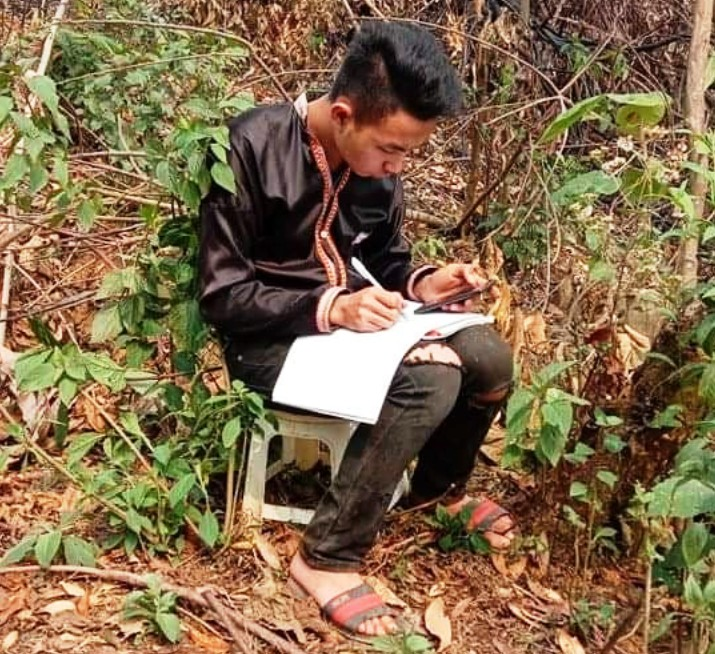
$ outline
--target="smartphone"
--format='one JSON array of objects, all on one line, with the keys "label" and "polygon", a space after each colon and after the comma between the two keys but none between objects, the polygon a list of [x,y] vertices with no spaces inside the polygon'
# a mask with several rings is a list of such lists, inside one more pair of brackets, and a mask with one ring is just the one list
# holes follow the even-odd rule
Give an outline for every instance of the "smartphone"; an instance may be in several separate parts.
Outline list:
[{"label": "smartphone", "polygon": [[416,314],[423,314],[439,310],[444,306],[451,304],[460,303],[465,301],[475,296],[483,293],[487,291],[495,284],[495,280],[489,280],[486,286],[480,289],[472,288],[456,293],[451,296],[438,301],[427,303],[418,308],[413,312]]}]

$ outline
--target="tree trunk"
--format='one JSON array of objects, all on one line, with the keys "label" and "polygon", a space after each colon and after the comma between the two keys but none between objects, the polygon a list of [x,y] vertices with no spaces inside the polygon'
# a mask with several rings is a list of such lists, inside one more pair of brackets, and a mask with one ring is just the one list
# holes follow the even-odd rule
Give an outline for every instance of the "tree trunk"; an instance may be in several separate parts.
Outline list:
[{"label": "tree trunk", "polygon": [[[705,79],[707,64],[710,52],[710,40],[713,16],[713,0],[695,0],[693,11],[693,30],[687,68],[685,103],[686,120],[691,133],[691,160],[701,164],[705,163],[702,156],[696,153],[694,147],[697,137],[706,131],[705,88]],[[699,239],[697,235],[689,235],[682,241],[678,261],[678,272],[681,277],[682,288],[693,288],[697,282],[698,268],[698,245]],[[690,192],[693,197],[696,219],[702,219],[704,214],[704,206],[707,187],[703,176],[693,171],[690,177]]]}]

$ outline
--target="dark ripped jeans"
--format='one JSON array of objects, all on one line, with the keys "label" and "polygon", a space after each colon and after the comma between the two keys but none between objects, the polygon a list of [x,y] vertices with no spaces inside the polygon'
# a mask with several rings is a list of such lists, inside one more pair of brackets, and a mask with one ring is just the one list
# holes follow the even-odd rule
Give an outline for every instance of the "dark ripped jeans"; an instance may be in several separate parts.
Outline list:
[{"label": "dark ripped jeans", "polygon": [[[443,341],[456,352],[462,362],[462,368],[435,362],[399,365],[376,425],[361,424],[352,438],[337,475],[321,501],[303,536],[301,554],[311,567],[325,570],[356,571],[375,540],[395,488],[404,470],[416,457],[418,461],[411,483],[412,496],[422,502],[444,496],[452,502],[462,498],[478,452],[503,399],[489,404],[474,398],[507,390],[512,380],[513,368],[510,348],[490,326],[476,326],[464,330]],[[226,359],[232,377],[239,378],[256,390],[270,395],[291,342],[241,343],[228,341],[226,349]]]}]

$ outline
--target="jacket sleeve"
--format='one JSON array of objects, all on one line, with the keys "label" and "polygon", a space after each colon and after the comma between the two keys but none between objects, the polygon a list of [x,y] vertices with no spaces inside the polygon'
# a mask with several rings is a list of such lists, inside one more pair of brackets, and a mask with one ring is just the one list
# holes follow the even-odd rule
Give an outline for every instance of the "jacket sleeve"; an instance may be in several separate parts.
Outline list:
[{"label": "jacket sleeve", "polygon": [[374,239],[370,239],[365,243],[368,247],[362,254],[365,260],[366,266],[387,289],[399,291],[406,297],[413,300],[417,299],[414,294],[413,287],[418,280],[434,271],[438,267],[432,265],[416,267],[412,265],[410,248],[403,234],[403,226],[405,211],[402,181],[397,179],[389,209],[388,218],[377,232]]},{"label": "jacket sleeve", "polygon": [[242,143],[234,136],[229,161],[234,173],[237,189],[235,194],[213,184],[200,206],[199,287],[199,304],[203,317],[224,335],[247,336],[268,332],[276,336],[293,336],[317,333],[322,322],[318,312],[324,312],[331,303],[329,298],[341,289],[331,289],[327,284],[308,291],[267,285],[256,279],[253,257],[257,240],[262,237],[262,216],[261,185],[250,144]]}]

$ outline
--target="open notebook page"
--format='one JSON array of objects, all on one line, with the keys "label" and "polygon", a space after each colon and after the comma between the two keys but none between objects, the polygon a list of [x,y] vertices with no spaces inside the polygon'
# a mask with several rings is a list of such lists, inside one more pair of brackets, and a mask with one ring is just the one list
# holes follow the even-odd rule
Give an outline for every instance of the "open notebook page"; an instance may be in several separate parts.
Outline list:
[{"label": "open notebook page", "polygon": [[285,405],[371,424],[377,421],[391,381],[398,366],[407,351],[430,331],[438,329],[439,335],[431,338],[445,337],[472,325],[491,323],[493,318],[482,314],[437,312],[425,314],[413,314],[419,303],[408,302],[401,319],[389,329],[370,333],[360,333],[341,328],[329,334],[300,337],[292,345],[273,392],[272,400]]}]

